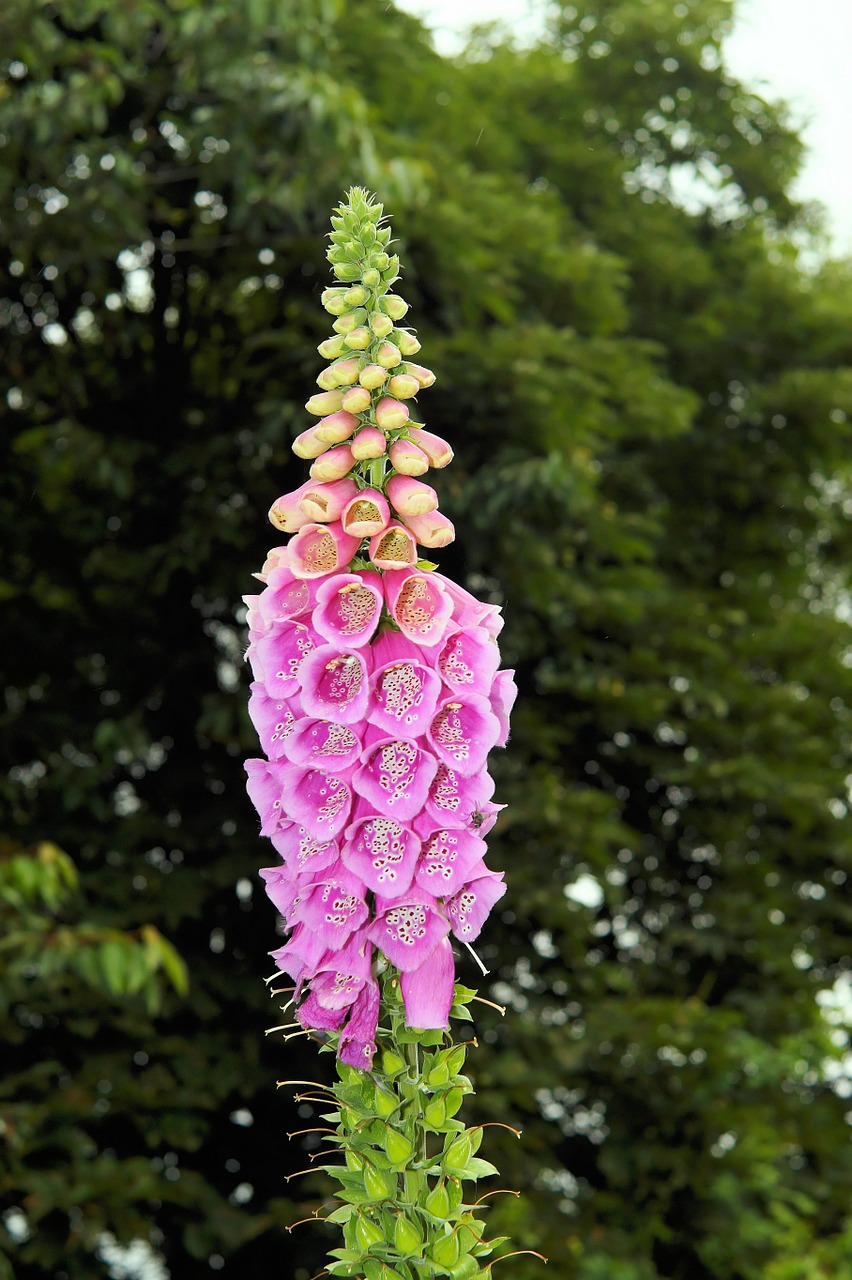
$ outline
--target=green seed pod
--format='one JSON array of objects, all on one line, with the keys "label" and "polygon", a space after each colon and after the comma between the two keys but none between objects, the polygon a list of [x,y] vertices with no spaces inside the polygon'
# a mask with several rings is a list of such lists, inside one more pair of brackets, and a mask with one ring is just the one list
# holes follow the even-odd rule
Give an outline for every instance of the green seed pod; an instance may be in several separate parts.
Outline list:
[{"label": "green seed pod", "polygon": [[377,1114],[382,1118],[387,1118],[395,1111],[398,1104],[395,1095],[383,1088],[376,1086],[375,1095],[375,1106]]},{"label": "green seed pod", "polygon": [[464,1064],[466,1055],[466,1048],[462,1044],[452,1049],[447,1059],[447,1064],[450,1076],[455,1076],[461,1069]]},{"label": "green seed pod", "polygon": [[427,1084],[432,1087],[440,1086],[448,1081],[450,1076],[450,1072],[447,1061],[439,1059],[429,1072],[426,1077]]},{"label": "green seed pod", "polygon": [[476,1259],[468,1255],[461,1259],[457,1265],[450,1270],[451,1280],[473,1280],[473,1277],[483,1274]]},{"label": "green seed pod", "polygon": [[356,1238],[359,1247],[366,1252],[373,1246],[384,1239],[384,1232],[381,1227],[363,1216],[359,1216],[356,1225]]},{"label": "green seed pod", "polygon": [[403,1216],[401,1215],[397,1220],[394,1235],[394,1242],[397,1249],[402,1255],[406,1256],[420,1253],[422,1244],[422,1237],[416,1226]]},{"label": "green seed pod", "polygon": [[389,1158],[393,1164],[403,1164],[409,1160],[413,1151],[413,1145],[407,1137],[392,1127],[388,1128],[383,1140],[383,1146]]},{"label": "green seed pod", "polygon": [[364,1171],[364,1187],[371,1200],[395,1199],[397,1187],[396,1175],[379,1170],[366,1163]]},{"label": "green seed pod", "polygon": [[459,1177],[465,1177],[467,1166],[472,1154],[472,1147],[471,1140],[468,1134],[464,1133],[455,1138],[448,1146],[441,1162],[444,1169],[449,1173]]},{"label": "green seed pod", "polygon": [[424,1109],[424,1118],[429,1126],[435,1128],[440,1128],[444,1123],[446,1119],[446,1110],[443,1099],[437,1098],[431,1101]]},{"label": "green seed pod", "polygon": [[444,1095],[443,1101],[447,1118],[454,1116],[462,1104],[464,1094],[460,1087],[454,1087]]},{"label": "green seed pod", "polygon": [[435,1263],[442,1267],[449,1268],[455,1265],[459,1258],[460,1250],[459,1243],[455,1232],[443,1237],[432,1245],[430,1253]]},{"label": "green seed pod", "polygon": [[406,1065],[403,1059],[397,1054],[389,1050],[385,1050],[382,1055],[382,1067],[385,1074],[390,1077],[396,1075],[405,1070]]},{"label": "green seed pod", "polygon": [[364,1167],[364,1159],[350,1147],[347,1147],[345,1154],[345,1160],[348,1168],[356,1172],[360,1172]]},{"label": "green seed pod", "polygon": [[424,1206],[429,1213],[442,1220],[447,1218],[450,1207],[449,1197],[445,1186],[442,1181],[430,1193],[426,1198]]}]

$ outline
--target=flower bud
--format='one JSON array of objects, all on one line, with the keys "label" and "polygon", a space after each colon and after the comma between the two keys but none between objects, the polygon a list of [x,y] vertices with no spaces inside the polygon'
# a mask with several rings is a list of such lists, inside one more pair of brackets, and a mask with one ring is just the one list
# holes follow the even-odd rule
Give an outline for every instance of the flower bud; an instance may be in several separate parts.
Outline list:
[{"label": "flower bud", "polygon": [[371,267],[364,271],[361,278],[364,285],[369,288],[373,288],[380,283],[380,277],[379,273],[376,269]]},{"label": "flower bud", "polygon": [[369,296],[367,290],[361,285],[356,285],[344,292],[343,299],[347,306],[351,308],[355,308],[364,304]]},{"label": "flower bud", "polygon": [[415,397],[421,388],[419,382],[415,377],[405,374],[397,374],[391,377],[389,384],[389,389],[393,395],[403,400]]},{"label": "flower bud", "polygon": [[332,370],[332,365],[320,372],[315,381],[319,387],[324,390],[332,390],[336,388],[338,384]]},{"label": "flower bud", "polygon": [[383,430],[390,431],[403,426],[409,420],[409,410],[405,405],[390,397],[384,397],[378,402],[375,413],[377,425]]},{"label": "flower bud", "polygon": [[379,300],[379,306],[383,312],[394,320],[399,320],[403,318],[409,309],[408,303],[398,295],[389,294]]},{"label": "flower bud", "polygon": [[385,453],[387,446],[387,438],[382,430],[370,425],[361,428],[352,441],[351,448],[353,456],[357,461],[381,457]]},{"label": "flower bud", "polygon": [[394,327],[393,320],[388,316],[380,312],[372,315],[370,319],[370,328],[375,336],[383,338],[390,334]]},{"label": "flower bud", "polygon": [[387,369],[394,368],[400,363],[402,358],[400,350],[397,346],[390,342],[385,341],[381,343],[377,355],[377,362],[383,367]]},{"label": "flower bud", "polygon": [[318,438],[316,424],[297,436],[292,445],[292,449],[296,456],[305,459],[313,459],[319,457],[327,448],[326,443]]},{"label": "flower bud", "polygon": [[358,418],[350,412],[341,409],[337,412],[330,414],[315,425],[316,438],[327,446],[337,445],[350,438],[358,425]]},{"label": "flower bud", "polygon": [[443,438],[421,428],[416,433],[414,441],[426,456],[431,466],[437,469],[447,466],[454,456],[451,446]]},{"label": "flower bud", "polygon": [[[346,262],[335,262],[333,265],[333,272],[337,279],[346,282],[355,282],[361,275],[360,269],[357,265]],[[378,283],[378,273],[375,274],[377,278],[373,283]],[[365,272],[364,282],[367,283]]]},{"label": "flower bud", "polygon": [[400,371],[415,378],[418,382],[421,388],[426,388],[432,386],[436,379],[434,372],[423,366],[411,363],[406,363]]},{"label": "flower bud", "polygon": [[382,385],[388,379],[388,371],[380,365],[376,364],[369,364],[360,371],[358,378],[360,385],[371,390],[376,389]]},{"label": "flower bud", "polygon": [[374,536],[370,541],[369,556],[371,563],[377,568],[385,570],[396,570],[415,565],[418,557],[416,545],[412,536],[404,526],[396,521],[391,521],[383,532]]},{"label": "flower bud", "polygon": [[331,482],[341,479],[351,471],[355,463],[355,458],[350,446],[345,443],[328,450],[314,461],[310,469],[311,479],[315,482]]},{"label": "flower bud", "polygon": [[406,521],[412,516],[424,515],[438,509],[438,498],[434,489],[430,486],[405,475],[394,475],[387,481],[386,490],[388,497],[399,515]]},{"label": "flower bud", "polygon": [[332,483],[309,483],[303,487],[298,506],[307,516],[309,522],[327,523],[340,519],[345,508],[358,493],[356,482],[351,478],[344,478]]},{"label": "flower bud", "polygon": [[305,405],[307,411],[319,417],[335,413],[342,408],[342,393],[339,389],[314,394]]},{"label": "flower bud", "polygon": [[358,379],[360,368],[360,363],[357,357],[351,357],[347,359],[338,360],[327,370],[335,377],[335,387],[352,386]]},{"label": "flower bud", "polygon": [[324,308],[329,312],[337,316],[341,315],[349,308],[349,304],[345,302],[344,297],[347,291],[341,286],[325,288],[321,296],[321,302]]},{"label": "flower bud", "polygon": [[413,333],[407,330],[397,330],[394,335],[395,341],[400,351],[405,356],[415,355],[420,349],[421,345]]},{"label": "flower bud", "polygon": [[353,350],[365,350],[370,344],[372,340],[372,336],[366,327],[360,326],[346,334],[344,339],[346,347]]},{"label": "flower bud", "polygon": [[326,359],[334,359],[343,354],[346,350],[342,334],[334,337],[327,339],[318,346],[318,353]]},{"label": "flower bud", "polygon": [[344,532],[359,538],[372,537],[383,532],[387,527],[390,520],[390,511],[387,501],[379,491],[374,489],[364,489],[354,495],[342,511],[341,522]]},{"label": "flower bud", "polygon": [[332,326],[336,333],[340,335],[345,335],[350,333],[356,328],[362,325],[367,318],[367,311],[362,307],[358,307],[339,317]]},{"label": "flower bud", "polygon": [[429,460],[424,451],[411,441],[407,439],[397,439],[391,445],[389,451],[390,460],[396,471],[406,476],[415,476],[425,474],[429,468]]},{"label": "flower bud", "polygon": [[452,522],[440,512],[436,510],[425,514],[405,516],[405,523],[420,545],[427,548],[439,548],[447,545],[455,539],[455,531]]},{"label": "flower bud", "polygon": [[360,385],[351,387],[344,393],[343,400],[343,406],[345,410],[351,413],[356,414],[360,413],[369,408],[372,400],[371,392]]}]

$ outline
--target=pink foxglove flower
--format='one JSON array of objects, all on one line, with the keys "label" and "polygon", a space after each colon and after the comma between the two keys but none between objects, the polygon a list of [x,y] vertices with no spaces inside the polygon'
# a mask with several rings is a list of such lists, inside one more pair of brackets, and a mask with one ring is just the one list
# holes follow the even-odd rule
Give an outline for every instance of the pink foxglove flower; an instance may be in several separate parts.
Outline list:
[{"label": "pink foxglove flower", "polygon": [[502,876],[488,865],[485,837],[499,813],[488,768],[489,751],[505,744],[515,688],[511,672],[499,670],[500,609],[476,598],[420,557],[419,547],[441,547],[455,536],[434,488],[417,478],[448,464],[454,455],[446,441],[410,421],[410,399],[435,381],[432,371],[407,361],[420,347],[412,331],[399,326],[408,306],[390,290],[396,261],[381,253],[360,283],[349,264],[322,299],[334,318],[335,335],[319,348],[330,363],[305,407],[320,420],[297,436],[294,451],[312,461],[310,481],[274,502],[271,519],[291,540],[270,552],[261,572],[262,590],[246,599],[253,681],[249,709],[265,758],[247,762],[248,791],[281,862],[262,871],[268,894],[283,918],[289,939],[271,954],[296,983],[297,1020],[307,1030],[336,1035],[341,1061],[365,1069],[373,1060],[380,1000],[378,975],[390,965],[396,970],[408,1025],[429,1030],[446,1028],[453,997],[457,943],[475,941],[505,888]]}]

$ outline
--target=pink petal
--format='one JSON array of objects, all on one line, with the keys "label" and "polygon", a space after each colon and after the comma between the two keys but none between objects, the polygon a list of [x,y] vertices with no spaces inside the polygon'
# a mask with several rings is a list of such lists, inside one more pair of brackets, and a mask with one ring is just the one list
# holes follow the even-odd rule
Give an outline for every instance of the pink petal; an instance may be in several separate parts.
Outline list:
[{"label": "pink petal", "polygon": [[301,712],[297,702],[284,699],[274,699],[269,696],[260,682],[254,682],[251,686],[251,695],[248,705],[249,715],[255,728],[264,751],[272,759],[281,759],[285,754],[285,743],[296,725],[297,717]]},{"label": "pink petal", "polygon": [[420,662],[408,657],[390,661],[375,671],[371,681],[371,697],[367,712],[368,719],[387,733],[411,738],[425,733],[434,715],[441,690],[441,682],[438,675]]},{"label": "pink petal", "polygon": [[443,639],[452,613],[452,600],[444,588],[443,581],[437,573],[408,569],[387,575],[384,582],[387,605],[392,616],[404,635],[419,645],[429,647],[436,645]]},{"label": "pink petal", "polygon": [[[485,841],[465,828],[446,828],[431,833],[423,842],[416,872],[416,882],[425,891],[437,897],[449,897],[458,891],[471,877],[471,872],[481,861],[486,851]],[[483,866],[483,872],[488,869]]]},{"label": "pink petal", "polygon": [[284,776],[287,766],[260,759],[250,759],[245,762],[245,769],[248,776],[247,791],[261,819],[261,834],[269,837],[286,817],[282,796]]},{"label": "pink petal", "polygon": [[294,697],[299,691],[299,681],[301,666],[307,656],[322,644],[321,638],[311,627],[299,622],[285,622],[276,627],[274,631],[259,641],[256,647],[258,658],[262,669],[258,674],[269,696],[279,700]]},{"label": "pink petal", "polygon": [[416,969],[401,974],[401,989],[406,1012],[407,1026],[422,1029],[445,1029],[448,1025],[450,1009],[452,1005],[455,980],[455,966],[452,948],[448,940],[444,938],[440,940],[426,961]]},{"label": "pink petal", "polygon": [[338,1046],[338,1057],[343,1063],[366,1070],[370,1069],[376,1049],[375,1038],[378,1021],[380,998],[378,985],[374,980],[365,984],[353,1004],[349,1019],[341,1035]]},{"label": "pink petal", "polygon": [[494,782],[484,770],[470,777],[462,776],[458,771],[440,763],[430,787],[425,807],[430,819],[436,819],[439,824],[447,824],[448,818],[455,825],[467,826],[473,821],[475,813],[493,796]]},{"label": "pink petal", "polygon": [[288,759],[304,768],[316,767],[331,773],[344,772],[356,763],[361,753],[363,743],[352,729],[335,721],[304,718],[297,723],[286,744]]},{"label": "pink petal", "polygon": [[450,688],[459,692],[471,692],[488,697],[500,658],[499,649],[483,628],[474,626],[457,629],[445,640],[439,653],[436,665],[441,677]]},{"label": "pink petal", "polygon": [[297,765],[287,765],[282,772],[282,803],[287,817],[298,822],[313,836],[323,841],[334,839],[348,824],[353,798],[351,787],[344,777],[319,769],[304,770]]},{"label": "pink petal", "polygon": [[325,874],[325,878],[313,886],[301,891],[299,901],[292,911],[292,921],[304,924],[322,939],[326,947],[331,950],[340,950],[346,943],[353,932],[369,918],[369,908],[363,898],[363,889],[357,877],[339,864],[337,868],[332,868]]},{"label": "pink petal", "polygon": [[491,707],[500,725],[500,734],[495,744],[499,747],[505,747],[509,736],[509,722],[510,714],[518,693],[513,670],[504,670],[497,673],[493,682],[490,693]]},{"label": "pink petal", "polygon": [[271,836],[273,845],[284,860],[291,876],[309,875],[315,877],[322,871],[337,861],[339,856],[338,844],[333,841],[325,841],[310,834],[303,826],[288,820]]}]

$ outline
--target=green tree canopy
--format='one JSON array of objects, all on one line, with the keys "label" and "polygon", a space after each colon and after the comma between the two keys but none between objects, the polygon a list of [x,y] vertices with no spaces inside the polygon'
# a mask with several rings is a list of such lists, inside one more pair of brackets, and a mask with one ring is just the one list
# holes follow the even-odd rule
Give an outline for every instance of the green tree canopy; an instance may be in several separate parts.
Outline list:
[{"label": "green tree canopy", "polygon": [[[784,113],[732,79],[720,51],[731,8],[725,0],[580,0],[557,8],[546,39],[524,50],[481,32],[459,59],[438,57],[417,21],[376,0],[143,0],[131,4],[7,0],[0,18],[0,323],[3,329],[2,517],[8,548],[1,587],[8,639],[2,791],[10,840],[59,843],[78,863],[92,927],[126,934],[148,923],[176,946],[191,976],[188,998],[170,995],[156,1024],[140,1000],[56,993],[34,973],[12,998],[4,1075],[31,1084],[37,1104],[0,1179],[0,1207],[23,1212],[30,1236],[0,1232],[16,1280],[106,1277],[105,1236],[148,1239],[175,1278],[315,1274],[327,1242],[282,1228],[323,1202],[327,1183],[283,1178],[307,1163],[312,1137],[285,1141],[311,1111],[274,1091],[275,1077],[314,1074],[314,1054],[261,1035],[278,1017],[263,988],[276,923],[254,880],[264,854],[243,788],[242,758],[255,750],[244,707],[240,597],[273,537],[264,517],[271,500],[303,479],[288,450],[318,370],[327,211],[350,182],[373,186],[393,215],[425,359],[439,373],[427,424],[458,446],[441,500],[462,534],[442,564],[506,606],[505,651],[518,668],[521,696],[497,788],[508,805],[490,855],[511,888],[482,948],[506,1022],[478,1021],[478,1117],[520,1122],[522,1144],[492,1135],[483,1150],[524,1197],[495,1200],[490,1226],[545,1252],[567,1280],[842,1280],[852,1260],[843,987],[848,968],[850,657],[847,586],[851,288],[848,264],[818,262],[819,224],[788,196],[802,148]],[[535,1260],[518,1258],[514,1280],[540,1274]]]}]

